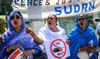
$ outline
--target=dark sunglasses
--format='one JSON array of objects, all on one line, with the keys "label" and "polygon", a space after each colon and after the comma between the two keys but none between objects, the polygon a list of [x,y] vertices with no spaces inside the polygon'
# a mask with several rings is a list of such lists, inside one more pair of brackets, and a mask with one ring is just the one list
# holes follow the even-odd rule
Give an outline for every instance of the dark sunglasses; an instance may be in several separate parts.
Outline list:
[{"label": "dark sunglasses", "polygon": [[78,21],[87,19],[85,18],[79,18]]},{"label": "dark sunglasses", "polygon": [[47,20],[51,19],[51,20],[55,18],[49,17],[51,18],[47,18]]},{"label": "dark sunglasses", "polygon": [[14,19],[15,16],[16,16],[16,19],[18,19],[22,17],[19,15],[14,15],[13,16],[12,15],[10,19]]}]

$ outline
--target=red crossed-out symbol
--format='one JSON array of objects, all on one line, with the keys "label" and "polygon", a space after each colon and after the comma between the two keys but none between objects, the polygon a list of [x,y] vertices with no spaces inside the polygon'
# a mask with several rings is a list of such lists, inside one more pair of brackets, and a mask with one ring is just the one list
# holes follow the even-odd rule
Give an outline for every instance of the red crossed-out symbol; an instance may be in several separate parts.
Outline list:
[{"label": "red crossed-out symbol", "polygon": [[[64,57],[66,55],[66,43],[62,39],[58,38],[52,41],[52,43],[50,44],[50,51],[51,53],[55,58],[61,58]],[[60,47],[60,44],[63,45],[63,47]],[[58,46],[56,43],[58,43],[59,42]],[[61,53],[61,55],[59,55],[59,53]],[[58,53],[58,52],[60,52]],[[57,54],[58,53],[58,54]]]}]

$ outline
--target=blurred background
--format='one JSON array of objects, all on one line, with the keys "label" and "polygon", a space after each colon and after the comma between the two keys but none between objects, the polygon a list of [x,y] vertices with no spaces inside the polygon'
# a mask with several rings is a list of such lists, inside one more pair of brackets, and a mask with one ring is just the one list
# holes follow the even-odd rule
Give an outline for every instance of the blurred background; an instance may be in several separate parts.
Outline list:
[{"label": "blurred background", "polygon": [[[46,17],[43,18],[42,15],[44,16],[48,16],[44,14],[45,15],[41,14],[45,11],[48,12],[52,10],[51,8],[53,8],[51,7],[55,8],[54,2],[53,2],[50,0],[37,0],[35,3],[35,0],[0,0],[0,17],[4,19],[6,21],[4,21],[6,25],[7,16],[8,17],[10,12],[14,10],[20,10],[23,15],[25,19],[26,26],[31,27],[32,27],[35,32],[37,33],[40,27],[42,27],[45,23],[45,21]],[[78,13],[76,15],[72,15],[68,16],[66,15],[59,17],[59,16],[58,14],[59,23],[63,29],[64,28],[66,30],[66,34],[68,34],[70,31],[75,25],[75,20],[74,20]],[[94,28],[95,30],[96,28],[97,23],[99,23],[100,21],[100,9],[99,7],[99,11],[88,13],[87,11],[85,12],[88,19],[89,25],[90,26]],[[81,4],[87,2],[87,3],[90,2],[95,1],[95,0],[80,0],[82,1],[78,0],[58,0],[58,1],[56,0],[56,3],[55,4],[59,6],[61,5],[65,5],[59,2],[66,1],[62,3],[65,3],[66,5]],[[48,2],[51,4],[49,5],[44,4],[46,3]],[[96,0],[96,1],[97,1],[100,2],[100,1]],[[29,2],[34,2],[32,3]],[[42,10],[44,11],[41,11]]]}]

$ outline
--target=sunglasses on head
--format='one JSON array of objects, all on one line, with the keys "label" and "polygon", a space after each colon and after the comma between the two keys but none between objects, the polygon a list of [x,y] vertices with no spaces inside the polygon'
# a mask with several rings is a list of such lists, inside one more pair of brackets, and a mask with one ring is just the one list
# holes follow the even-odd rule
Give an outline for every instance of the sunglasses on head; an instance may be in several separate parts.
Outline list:
[{"label": "sunglasses on head", "polygon": [[12,18],[10,19],[14,19],[16,16],[16,19],[18,19],[22,17],[19,15],[14,15],[10,17]]}]

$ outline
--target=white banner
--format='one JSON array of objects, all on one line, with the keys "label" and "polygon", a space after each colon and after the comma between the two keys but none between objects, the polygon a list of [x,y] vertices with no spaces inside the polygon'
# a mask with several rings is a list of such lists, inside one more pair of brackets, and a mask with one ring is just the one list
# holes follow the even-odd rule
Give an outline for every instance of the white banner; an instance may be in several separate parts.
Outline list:
[{"label": "white banner", "polygon": [[[86,13],[84,14],[96,12],[100,11],[100,3],[99,5],[100,1],[100,0],[72,0],[71,2],[68,0],[53,0],[55,1],[49,0],[19,0],[21,1],[17,1],[16,4],[20,6],[19,8],[17,5],[17,9],[22,10],[27,10],[28,14],[28,17],[31,19],[38,19],[45,18],[50,14],[52,13],[53,14],[57,15],[59,17],[65,17],[74,16],[80,13]],[[15,7],[14,5],[14,8],[16,11]]]},{"label": "white banner", "polygon": [[[100,1],[100,0],[95,0],[97,1],[93,1],[89,2],[91,1],[85,2],[87,1],[82,1],[72,4],[67,4],[52,6],[48,6],[42,7],[43,12],[42,13],[42,18],[46,18],[48,15],[52,13],[58,16],[59,17],[66,17],[78,15],[80,13],[85,13],[86,14],[100,11],[100,3],[99,5]],[[47,10],[46,11],[46,9],[47,9]],[[49,10],[48,11],[48,9],[49,9]]]}]

